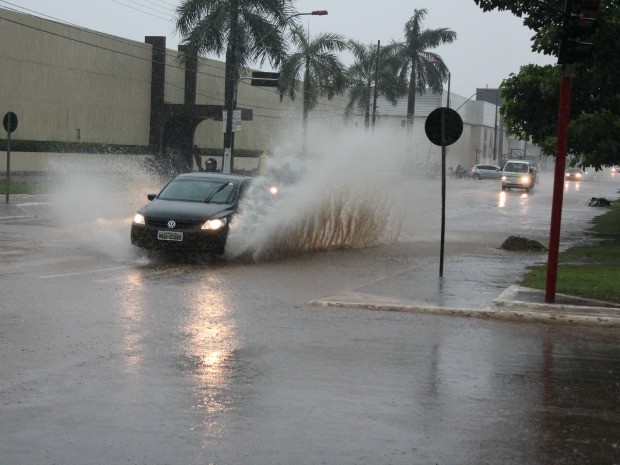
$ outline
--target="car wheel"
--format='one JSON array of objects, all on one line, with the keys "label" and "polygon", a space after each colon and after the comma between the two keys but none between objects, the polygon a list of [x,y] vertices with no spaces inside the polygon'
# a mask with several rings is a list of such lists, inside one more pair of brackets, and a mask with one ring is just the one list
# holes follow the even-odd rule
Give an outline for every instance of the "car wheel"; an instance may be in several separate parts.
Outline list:
[{"label": "car wheel", "polygon": [[529,187],[526,187],[525,190],[526,193],[529,193],[530,189]]},{"label": "car wheel", "polygon": [[474,174],[473,177],[474,180],[481,180],[481,176],[478,174]]},{"label": "car wheel", "polygon": [[502,185],[502,191],[504,191],[508,188],[506,186]]}]

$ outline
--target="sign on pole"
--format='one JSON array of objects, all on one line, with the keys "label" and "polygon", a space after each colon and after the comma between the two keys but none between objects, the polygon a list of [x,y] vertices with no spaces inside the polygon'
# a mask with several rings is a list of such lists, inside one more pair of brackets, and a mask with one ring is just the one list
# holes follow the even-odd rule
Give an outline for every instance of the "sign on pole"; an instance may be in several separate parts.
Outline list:
[{"label": "sign on pole", "polygon": [[[232,125],[232,132],[238,132],[242,131],[242,126],[241,109],[237,110],[233,110]],[[223,118],[222,116],[223,124],[223,132],[226,132],[227,110],[223,110]]]},{"label": "sign on pole", "polygon": [[5,201],[8,205],[10,194],[10,167],[11,133],[14,132],[17,127],[18,123],[18,119],[15,113],[11,112],[7,112],[3,119],[3,125],[7,133],[7,147],[6,170],[6,197]]},{"label": "sign on pole", "polygon": [[446,146],[451,145],[459,139],[463,130],[463,124],[462,119],[456,111],[450,108],[442,107],[432,111],[427,118],[425,124],[425,131],[427,136],[432,143],[439,146]]},{"label": "sign on pole", "polygon": [[15,113],[11,112],[7,112],[4,117],[3,120],[3,125],[8,134],[14,132],[17,127],[18,123],[18,119]]}]

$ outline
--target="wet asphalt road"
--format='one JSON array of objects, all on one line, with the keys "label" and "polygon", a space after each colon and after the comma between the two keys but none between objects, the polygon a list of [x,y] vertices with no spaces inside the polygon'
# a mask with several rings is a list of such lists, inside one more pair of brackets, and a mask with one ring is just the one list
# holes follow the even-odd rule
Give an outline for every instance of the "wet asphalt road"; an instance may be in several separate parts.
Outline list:
[{"label": "wet asphalt road", "polygon": [[[132,213],[125,203],[88,222],[58,221],[50,204],[31,202],[22,209],[39,217],[0,222],[0,464],[29,464],[613,464],[620,463],[620,335],[616,329],[558,326],[364,310],[311,307],[306,302],[342,290],[373,287],[393,273],[438,259],[437,196],[431,192],[421,202],[430,210],[408,209],[401,239],[396,244],[362,250],[306,254],[264,263],[143,260],[126,245],[128,227],[121,213]],[[550,180],[543,180],[534,193],[500,192],[497,183],[450,180],[446,252],[452,261],[461,256],[493,253],[509,233],[544,239],[549,219]],[[565,195],[564,243],[579,241],[586,220],[598,212],[587,206],[588,197],[616,194],[618,182],[570,184]],[[530,258],[506,256],[506,267],[493,269],[493,286],[512,285],[527,262],[545,260],[537,255]],[[448,266],[445,273],[485,273]],[[404,289],[393,288],[393,293],[412,293],[416,283]],[[72,235],[79,226],[81,238]]]}]

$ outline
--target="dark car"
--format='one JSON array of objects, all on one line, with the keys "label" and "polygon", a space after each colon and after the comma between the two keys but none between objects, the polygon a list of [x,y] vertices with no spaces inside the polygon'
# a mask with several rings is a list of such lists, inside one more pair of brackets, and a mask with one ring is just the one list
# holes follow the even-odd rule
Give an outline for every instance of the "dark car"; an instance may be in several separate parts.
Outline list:
[{"label": "dark car", "polygon": [[141,248],[174,251],[196,251],[217,254],[224,254],[231,218],[237,210],[241,196],[248,188],[252,178],[247,176],[201,172],[178,175],[163,188],[159,194],[148,194],[150,203],[138,210],[131,227],[131,243]]},{"label": "dark car", "polygon": [[500,167],[495,165],[482,164],[478,164],[471,168],[471,177],[476,180],[485,179],[501,179],[502,171]]}]

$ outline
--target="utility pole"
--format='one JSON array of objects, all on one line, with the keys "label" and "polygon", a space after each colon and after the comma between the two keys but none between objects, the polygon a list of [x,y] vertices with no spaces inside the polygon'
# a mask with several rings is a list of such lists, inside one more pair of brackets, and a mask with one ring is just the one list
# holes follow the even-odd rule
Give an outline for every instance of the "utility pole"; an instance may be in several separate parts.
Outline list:
[{"label": "utility pole", "polygon": [[494,138],[493,157],[493,161],[496,162],[497,158],[497,144],[498,122],[498,107],[499,91],[500,90],[496,89],[495,104],[495,111],[494,132]]},{"label": "utility pole", "polygon": [[546,303],[555,303],[558,265],[560,233],[566,159],[568,143],[568,128],[570,116],[571,92],[572,79],[574,72],[575,63],[589,58],[592,53],[593,44],[580,41],[581,37],[588,35],[594,31],[596,20],[584,16],[584,12],[588,10],[596,10],[599,6],[601,0],[566,0],[558,61],[562,68],[562,72],[558,118],[555,166],[550,231],[545,297]]},{"label": "utility pole", "polygon": [[377,48],[375,68],[375,74],[374,93],[373,102],[372,125],[373,130],[375,126],[376,115],[377,111],[378,86],[379,63],[380,47],[380,39],[377,44]]},{"label": "utility pole", "polygon": [[224,137],[224,150],[222,168],[222,172],[227,173],[233,172],[234,166],[232,155],[234,148],[234,134],[232,130],[233,115],[233,111],[235,107],[235,87],[239,76],[237,75],[238,71],[239,53],[238,49],[239,31],[238,19],[239,17],[239,0],[230,0],[232,3],[231,32],[230,39],[232,43],[229,48],[230,56],[227,52],[227,67],[226,74],[228,78],[225,84],[225,105],[227,113],[226,122],[226,129]]}]

